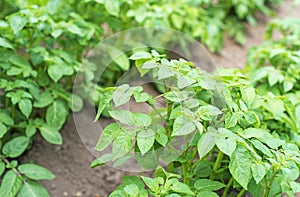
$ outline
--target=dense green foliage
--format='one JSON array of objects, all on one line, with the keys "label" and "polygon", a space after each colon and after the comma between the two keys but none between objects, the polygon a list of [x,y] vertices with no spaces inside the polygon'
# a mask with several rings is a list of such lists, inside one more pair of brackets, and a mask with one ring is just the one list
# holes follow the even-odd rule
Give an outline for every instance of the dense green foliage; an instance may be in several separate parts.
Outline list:
[{"label": "dense green foliage", "polygon": [[[300,147],[300,135],[299,137],[300,129],[300,84],[300,55],[299,51],[300,47],[300,19],[288,18],[284,20],[273,20],[267,27],[265,36],[266,40],[261,46],[255,47],[249,51],[247,64],[247,70],[252,76],[252,82],[257,88],[259,94],[266,94],[268,91],[277,96],[282,95],[282,99],[284,100],[284,105],[274,105],[273,108],[277,110],[285,111],[290,116],[288,117],[284,114],[276,118],[280,123],[269,121],[265,122],[273,129],[276,129],[281,137],[295,143]],[[272,35],[277,31],[277,36]]]},{"label": "dense green foliage", "polygon": [[[279,196],[284,192],[290,196],[299,191],[299,183],[295,182],[299,176],[300,152],[297,146],[288,140],[280,139],[279,135],[281,131],[271,128],[267,122],[271,121],[275,124],[281,125],[280,121],[283,116],[295,126],[294,111],[290,112],[284,98],[268,93],[260,95],[256,94],[257,90],[251,85],[251,81],[238,70],[232,69],[220,70],[214,74],[207,74],[199,68],[194,68],[192,64],[181,59],[169,61],[154,51],[150,53],[140,52],[133,54],[130,58],[136,62],[142,73],[148,72],[167,87],[163,94],[154,98],[144,92],[142,87],[138,86],[134,87],[124,84],[112,90],[108,88],[107,100],[111,100],[115,107],[121,106],[129,101],[130,97],[134,98],[136,102],[147,102],[154,110],[148,114],[113,109],[109,113],[117,122],[109,125],[104,129],[95,150],[101,151],[105,149],[112,143],[112,152],[104,155],[93,162],[91,166],[101,165],[110,161],[114,162],[116,166],[133,157],[145,169],[155,169],[159,164],[159,159],[169,163],[168,172],[159,167],[155,174],[155,178],[141,177],[149,191],[145,191],[143,182],[137,178],[127,181],[114,192],[110,196],[146,196],[150,194],[154,196],[218,196],[212,191],[219,190],[224,187],[222,196],[227,196],[229,191],[237,190],[240,196],[247,190],[254,196]],[[162,108],[155,108],[156,98],[163,97],[167,106]],[[178,148],[173,148],[177,141],[182,145]],[[185,140],[181,142],[179,136],[183,136]]]},{"label": "dense green foliage", "polygon": [[[58,145],[62,143],[60,130],[68,118],[70,111],[77,112],[82,108],[82,100],[80,96],[92,97],[90,94],[77,95],[72,93],[73,81],[81,66],[81,58],[102,39],[124,29],[141,26],[154,25],[171,27],[184,32],[200,40],[212,51],[219,51],[222,47],[224,32],[228,32],[239,43],[244,43],[243,28],[243,22],[256,23],[253,15],[256,10],[271,15],[271,10],[267,7],[267,3],[277,3],[277,0],[267,1],[263,0],[239,1],[175,1],[111,0],[97,0],[93,1],[69,0],[64,1],[56,0],[42,1],[30,0],[13,2],[4,0],[0,2],[1,11],[0,16],[0,107],[0,145],[1,149],[0,172],[2,179],[0,190],[0,196],[49,196],[48,192],[36,181],[53,179],[54,175],[49,171],[34,164],[18,164],[17,160],[32,144],[35,136],[40,133],[43,138],[50,143]],[[116,79],[112,78],[109,84],[92,80],[93,69],[84,71],[88,81],[83,85],[84,91],[88,91],[91,86],[102,90],[102,86],[112,85]],[[236,116],[243,116],[247,123],[241,123],[243,130],[252,125],[262,126],[258,122],[262,118],[257,116],[254,123],[254,112],[242,112]],[[153,106],[155,100],[142,92],[141,88],[131,89],[138,102],[146,101]],[[125,56],[126,65],[117,62],[108,69],[112,74],[121,73],[129,69],[129,58]],[[103,103],[99,103],[100,99],[114,95],[111,90],[94,98],[89,98],[92,104],[97,104],[101,110]],[[166,177],[159,175],[163,178],[174,178],[173,182],[184,187],[179,181],[178,176],[164,172]],[[141,148],[143,155],[148,153],[152,146]],[[165,145],[167,138],[162,135],[159,146]],[[113,159],[119,158],[121,153],[123,157],[127,152],[123,151],[118,154],[114,153]],[[146,118],[140,114],[136,114],[134,118]],[[112,118],[119,115],[111,113]],[[209,122],[210,118],[202,121]],[[248,126],[247,119],[251,119]],[[99,145],[99,151],[103,148]],[[204,101],[210,103],[209,99]],[[114,101],[118,102],[115,97]]]}]

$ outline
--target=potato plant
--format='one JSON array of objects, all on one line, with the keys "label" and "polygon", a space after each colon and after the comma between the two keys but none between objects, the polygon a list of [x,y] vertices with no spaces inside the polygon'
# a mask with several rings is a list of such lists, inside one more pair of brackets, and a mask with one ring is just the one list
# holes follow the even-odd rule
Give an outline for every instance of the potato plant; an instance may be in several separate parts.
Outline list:
[{"label": "potato plant", "polygon": [[55,9],[46,6],[40,7],[33,5],[6,16],[6,20],[0,20],[0,87],[1,91],[0,106],[0,142],[1,152],[0,171],[3,176],[0,189],[0,196],[49,196],[48,192],[35,180],[53,179],[54,175],[49,171],[34,164],[23,164],[19,165],[16,159],[31,147],[34,138],[38,132],[47,142],[57,145],[63,144],[60,130],[68,118],[69,111],[79,111],[83,105],[80,97],[72,93],[73,79],[80,67],[79,60],[88,43],[97,37],[99,33],[99,27],[84,21],[79,15],[73,13],[65,17],[54,15]]},{"label": "potato plant", "polygon": [[[281,115],[275,119],[280,120],[281,124],[274,123],[273,121],[268,122],[269,127],[280,131],[280,136],[293,142],[300,146],[300,138],[299,134],[300,130],[300,102],[299,98],[300,92],[300,56],[299,52],[300,46],[299,40],[300,36],[300,20],[295,18],[288,18],[284,20],[274,20],[269,23],[266,29],[265,38],[266,36],[266,41],[260,46],[255,47],[249,51],[246,71],[252,74],[252,82],[257,88],[259,94],[265,94],[269,92],[275,95],[282,95],[282,99],[284,100],[284,105],[274,105],[274,108],[282,111],[287,110],[290,117],[288,117]],[[273,34],[276,30],[279,34],[279,38],[274,37]]]},{"label": "potato plant", "polygon": [[[265,1],[218,1],[217,5],[209,1],[175,1],[171,3],[164,1],[150,1],[146,3],[138,0],[122,1],[99,0],[95,1],[68,0],[64,1],[40,1],[30,0],[13,2],[15,1],[2,0],[0,4],[1,9],[0,20],[0,107],[0,146],[1,150],[0,171],[1,177],[0,196],[50,196],[38,181],[44,179],[49,180],[55,178],[52,173],[40,166],[33,164],[19,164],[17,160],[24,152],[30,148],[36,135],[40,133],[43,138],[50,143],[60,145],[62,141],[60,130],[68,118],[69,111],[78,112],[82,107],[82,97],[90,94],[78,95],[72,93],[73,81],[81,66],[81,58],[103,38],[123,29],[139,26],[150,25],[169,26],[185,32],[202,41],[212,51],[217,51],[221,49],[224,32],[235,27],[240,31],[229,32],[239,42],[243,42],[242,24],[236,25],[236,21],[246,21],[253,23],[253,12],[257,10],[265,13],[269,12]],[[103,83],[108,77],[113,84],[116,79],[110,77],[116,73],[121,73],[129,69],[129,63],[125,65],[116,63],[104,80],[99,83],[92,80],[93,68],[84,72],[88,79],[86,85],[96,87],[101,90],[103,86],[112,85]],[[91,104],[97,103],[102,99],[113,93],[109,91],[92,100]],[[138,88],[134,93],[143,101],[145,94]],[[148,103],[155,102],[152,98]],[[125,62],[129,62],[127,55]],[[102,109],[101,103],[98,109]]]},{"label": "potato plant", "polygon": [[[150,1],[136,0],[118,0],[114,1],[104,0],[89,0],[104,6],[108,13],[116,17],[116,20],[108,20],[109,26],[114,27],[130,28],[133,26],[161,26],[174,28],[190,35],[195,38],[200,39],[202,43],[208,47],[210,51],[217,52],[221,50],[223,44],[224,32],[228,32],[230,36],[234,38],[238,43],[242,44],[245,42],[244,31],[244,26],[242,22],[246,22],[253,25],[256,24],[256,20],[254,16],[254,12],[261,12],[267,15],[272,15],[273,11],[267,6],[281,2],[281,0],[252,0],[248,1],[226,0],[212,1],[214,0],[206,0],[192,1],[188,0],[180,1],[176,0],[172,1],[165,0],[161,1],[157,0]],[[133,21],[133,24],[128,23],[128,21]]]},{"label": "potato plant", "polygon": [[[90,166],[95,167],[110,162],[117,166],[125,162],[130,158],[135,158],[137,163],[147,170],[156,169],[152,177],[124,177],[124,184],[120,185],[110,196],[194,196],[203,197],[220,195],[224,197],[230,195],[242,196],[246,191],[255,196],[281,196],[284,192],[291,196],[300,191],[300,184],[296,181],[299,176],[300,152],[297,146],[286,139],[281,139],[276,129],[269,128],[265,121],[272,121],[281,125],[277,118],[283,115],[290,119],[292,114],[277,107],[284,104],[283,98],[270,94],[259,95],[257,89],[251,84],[251,80],[239,70],[233,69],[220,70],[212,74],[207,73],[182,59],[176,60],[169,60],[155,51],[149,52],[137,52],[130,57],[135,63],[143,75],[147,73],[151,75],[164,85],[165,91],[155,98],[143,91],[143,86],[131,86],[124,84],[114,88],[107,88],[105,96],[106,102],[99,106],[97,116],[101,114],[104,107],[112,102],[115,106],[109,113],[116,122],[110,124],[103,129],[95,150],[102,151],[111,147],[111,152],[105,154],[93,162]],[[116,108],[127,103],[132,96],[136,102],[144,102],[154,109],[147,114],[121,110]],[[154,105],[158,98],[163,98],[167,106],[158,108]],[[168,166],[161,166],[159,160],[166,162]],[[175,147],[176,142],[181,146]]]}]

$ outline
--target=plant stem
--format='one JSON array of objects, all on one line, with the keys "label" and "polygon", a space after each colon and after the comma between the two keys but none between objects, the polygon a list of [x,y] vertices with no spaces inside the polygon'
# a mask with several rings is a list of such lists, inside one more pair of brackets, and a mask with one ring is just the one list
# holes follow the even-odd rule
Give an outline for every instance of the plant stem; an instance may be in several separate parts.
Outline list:
[{"label": "plant stem", "polygon": [[214,163],[213,171],[210,177],[211,180],[214,180],[215,175],[217,170],[218,170],[221,165],[221,164],[224,154],[220,151],[218,154],[215,164]]},{"label": "plant stem", "polygon": [[191,159],[188,164],[188,170],[192,169],[191,168],[191,164],[192,166],[193,161],[197,154],[197,147],[195,147],[192,154]]},{"label": "plant stem", "polygon": [[276,173],[278,172],[274,172],[271,179],[269,184],[267,186],[265,196],[267,196],[268,197],[270,194],[271,187],[273,183],[276,176]]},{"label": "plant stem", "polygon": [[15,105],[11,105],[11,114],[13,120],[15,117]]},{"label": "plant stem", "polygon": [[189,184],[189,180],[187,178],[187,167],[186,163],[183,163],[182,166],[184,181],[184,183]]},{"label": "plant stem", "polygon": [[237,197],[242,197],[242,196],[246,190],[244,188],[238,193]]},{"label": "plant stem", "polygon": [[6,97],[5,102],[5,109],[8,109],[9,105],[9,99],[10,98]]},{"label": "plant stem", "polygon": [[227,192],[228,192],[233,182],[233,177],[231,177],[228,182],[224,189],[222,196],[222,197],[226,197],[227,196]]},{"label": "plant stem", "polygon": [[147,102],[146,103],[160,116],[160,117],[163,121],[164,118],[160,112],[155,108],[155,106]]},{"label": "plant stem", "polygon": [[167,126],[166,124],[168,132],[168,136],[170,139],[172,135],[172,131],[171,124],[170,126],[168,122],[171,120],[169,119],[172,111],[172,104],[170,103],[168,103],[167,114],[167,123],[166,121]]},{"label": "plant stem", "polygon": [[172,173],[174,173],[174,162],[171,162],[168,166],[168,171]]},{"label": "plant stem", "polygon": [[[17,175],[18,176],[22,177],[23,178],[21,174],[17,169],[13,167],[12,169]],[[1,155],[1,158],[7,165],[11,163],[5,158],[5,157]]]}]

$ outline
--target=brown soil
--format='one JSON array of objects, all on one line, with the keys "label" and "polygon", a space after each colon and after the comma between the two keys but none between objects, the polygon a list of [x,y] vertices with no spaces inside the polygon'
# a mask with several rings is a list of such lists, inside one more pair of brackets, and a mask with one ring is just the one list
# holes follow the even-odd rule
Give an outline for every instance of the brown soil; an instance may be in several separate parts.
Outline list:
[{"label": "brown soil", "polygon": [[[121,177],[125,174],[131,174],[108,166],[104,166],[96,169],[92,169],[89,167],[91,162],[95,159],[86,148],[83,144],[76,130],[73,119],[71,118],[61,131],[64,141],[63,146],[54,146],[44,141],[41,137],[37,137],[36,141],[30,151],[24,156],[23,161],[33,161],[51,170],[56,175],[56,179],[52,181],[47,181],[43,183],[50,193],[51,197],[77,196],[92,197],[106,197],[121,181]],[[219,55],[213,54],[212,56],[217,66],[224,67],[237,67],[241,68],[245,63],[247,50],[251,47],[262,43],[263,39],[265,24],[269,19],[264,17],[259,17],[260,19],[256,27],[249,26],[247,29],[247,41],[245,45],[241,46],[235,43],[233,40],[226,38],[223,50]],[[289,16],[300,17],[300,12],[296,12],[300,10],[300,5],[293,7],[293,1],[286,1],[276,8],[278,11],[278,17],[283,18]]]}]

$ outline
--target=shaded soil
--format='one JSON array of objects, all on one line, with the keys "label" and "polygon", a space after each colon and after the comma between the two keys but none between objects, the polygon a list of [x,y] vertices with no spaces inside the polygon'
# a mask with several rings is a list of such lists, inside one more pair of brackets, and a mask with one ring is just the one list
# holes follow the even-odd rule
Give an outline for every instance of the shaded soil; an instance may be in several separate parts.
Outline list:
[{"label": "shaded soil", "polygon": [[[95,158],[87,149],[83,144],[78,134],[72,117],[70,119],[61,132],[65,143],[61,146],[55,146],[48,143],[43,140],[38,136],[31,150],[27,152],[22,161],[33,161],[36,163],[46,167],[56,174],[56,179],[52,181],[42,182],[50,192],[51,197],[55,197],[74,196],[78,197],[82,196],[87,197],[106,197],[121,181],[121,177],[125,174],[134,174],[132,173],[126,172],[107,166],[103,166],[96,169],[90,169],[90,164]],[[224,48],[220,54],[213,54],[212,56],[217,66],[224,67],[242,67],[245,63],[247,50],[252,46],[261,44],[263,41],[265,22],[269,20],[268,18],[258,16],[260,19],[256,27],[249,26],[247,29],[247,41],[245,45],[241,46],[237,44],[232,40],[227,38],[225,39]],[[294,7],[292,1],[286,1],[277,8],[279,18],[290,16],[300,17],[300,5]]]}]

